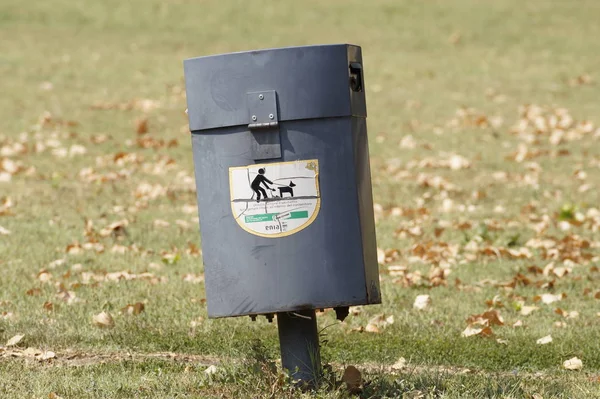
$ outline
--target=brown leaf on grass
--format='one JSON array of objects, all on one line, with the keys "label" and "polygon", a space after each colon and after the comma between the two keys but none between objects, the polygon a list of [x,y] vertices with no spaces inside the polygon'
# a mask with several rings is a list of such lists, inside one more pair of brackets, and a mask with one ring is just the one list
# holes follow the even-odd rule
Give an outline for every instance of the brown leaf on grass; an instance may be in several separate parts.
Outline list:
[{"label": "brown leaf on grass", "polygon": [[401,370],[407,367],[407,361],[404,357],[400,357],[391,367],[392,370]]},{"label": "brown leaf on grass", "polygon": [[135,129],[137,134],[140,135],[146,134],[148,131],[148,122],[147,118],[137,118],[135,122]]},{"label": "brown leaf on grass", "polygon": [[42,270],[37,274],[37,278],[40,282],[44,283],[48,283],[52,278],[52,274],[46,271],[47,270]]},{"label": "brown leaf on grass", "polygon": [[47,301],[43,304],[43,308],[48,311],[53,311],[55,307],[53,303],[48,301]]},{"label": "brown leaf on grass", "polygon": [[41,355],[36,356],[36,360],[43,361],[49,360],[55,358],[56,358],[56,356],[55,352],[51,351],[45,351],[40,354]]},{"label": "brown leaf on grass", "polygon": [[201,255],[202,253],[201,249],[196,245],[190,242],[188,242],[188,247],[186,250],[186,252],[188,255],[196,257]]},{"label": "brown leaf on grass", "polygon": [[580,317],[579,316],[579,312],[577,311],[566,311],[560,308],[556,308],[554,312],[559,315],[564,317],[568,319],[572,319]]},{"label": "brown leaf on grass", "polygon": [[77,302],[80,302],[80,299],[76,297],[76,295],[74,291],[70,291],[62,287],[56,295],[57,298],[69,305],[71,305]]},{"label": "brown leaf on grass", "polygon": [[456,45],[461,41],[462,35],[460,31],[454,31],[448,38],[448,42],[453,45]]},{"label": "brown leaf on grass", "polygon": [[379,248],[377,248],[377,257],[378,263],[382,265],[385,264],[386,256],[385,257],[385,252],[383,249]]},{"label": "brown leaf on grass", "polygon": [[90,141],[95,144],[101,144],[111,139],[111,137],[105,134],[95,134],[97,135],[93,135],[90,137]]},{"label": "brown leaf on grass", "polygon": [[0,202],[0,216],[4,216],[13,215],[11,208],[13,207],[13,203],[10,197],[4,197]]},{"label": "brown leaf on grass", "polygon": [[4,312],[0,312],[0,320],[9,320],[14,318],[14,313],[12,312],[2,311]]},{"label": "brown leaf on grass", "polygon": [[183,213],[190,214],[196,214],[198,211],[198,209],[196,205],[190,204],[185,204],[187,205],[183,205],[181,209]]},{"label": "brown leaf on grass", "polygon": [[503,305],[500,295],[496,295],[490,300],[486,300],[485,302],[488,307],[493,308],[502,308],[504,307],[504,303]]},{"label": "brown leaf on grass", "polygon": [[519,327],[523,327],[523,324],[522,320],[517,320],[516,322],[512,324],[512,327],[515,328]]},{"label": "brown leaf on grass", "polygon": [[129,304],[120,310],[122,314],[131,315],[138,315],[144,311],[145,307],[144,303],[140,302],[138,302],[134,304]]},{"label": "brown leaf on grass", "polygon": [[135,198],[149,200],[155,199],[159,197],[166,196],[167,194],[167,189],[158,183],[153,185],[146,182],[143,182],[139,184],[134,193]]},{"label": "brown leaf on grass", "polygon": [[384,314],[378,314],[369,320],[368,324],[365,328],[365,331],[370,332],[379,333],[381,329],[386,327],[389,325],[394,323],[394,319],[393,315],[387,316]]},{"label": "brown leaf on grass", "polygon": [[521,315],[526,316],[539,309],[538,307],[534,306],[522,306],[520,312]]},{"label": "brown leaf on grass", "polygon": [[14,346],[18,345],[21,342],[24,337],[24,335],[20,334],[14,336],[8,340],[5,346],[8,347]]},{"label": "brown leaf on grass", "polygon": [[137,98],[124,102],[120,103],[100,102],[94,104],[90,106],[90,109],[95,110],[122,110],[120,111],[139,110],[144,112],[148,112],[161,107],[161,103],[157,100],[140,98],[142,99]]},{"label": "brown leaf on grass", "polygon": [[414,303],[413,304],[413,308],[420,310],[424,310],[429,307],[431,303],[431,299],[429,295],[418,295],[415,299]]},{"label": "brown leaf on grass", "polygon": [[77,255],[83,253],[83,249],[80,243],[78,242],[73,242],[75,243],[68,244],[66,248],[65,247],[65,252],[70,255]]},{"label": "brown leaf on grass", "polygon": [[537,296],[533,297],[533,301],[535,302],[539,302],[540,301],[545,304],[550,304],[561,300],[567,295],[563,294],[559,295],[549,294],[542,294],[541,296]]},{"label": "brown leaf on grass", "polygon": [[171,224],[167,221],[160,219],[156,219],[153,223],[154,227],[160,228],[169,227],[170,225]]},{"label": "brown leaf on grass", "polygon": [[43,354],[43,350],[42,352],[40,349],[32,347],[29,347],[27,348],[21,352],[20,351],[20,356],[31,358],[35,358]]},{"label": "brown leaf on grass", "polygon": [[342,378],[342,381],[346,383],[346,386],[349,392],[353,394],[359,394],[362,390],[362,376],[359,370],[355,367],[350,365],[345,368]]},{"label": "brown leaf on grass", "polygon": [[64,399],[63,397],[54,392],[52,392],[48,394],[48,399]]},{"label": "brown leaf on grass", "polygon": [[381,332],[379,328],[375,325],[370,323],[365,327],[361,327],[360,326],[359,331],[364,331],[372,333],[379,333]]},{"label": "brown leaf on grass", "polygon": [[193,284],[197,284],[203,282],[204,282],[204,275],[202,274],[198,274],[198,275],[191,273],[187,273],[187,274],[183,276],[183,281],[192,283]]},{"label": "brown leaf on grass", "polygon": [[175,224],[183,230],[187,230],[191,227],[190,223],[184,220],[179,219],[175,219]]},{"label": "brown leaf on grass", "polygon": [[563,367],[568,370],[580,370],[583,368],[583,364],[581,360],[577,357],[573,357],[573,358],[567,360],[563,362]]},{"label": "brown leaf on grass", "polygon": [[504,325],[504,321],[502,317],[497,310],[490,310],[480,314],[468,316],[467,322],[470,325],[474,325],[491,326],[495,325],[502,326]]},{"label": "brown leaf on grass", "polygon": [[112,235],[115,236],[119,236],[126,235],[126,228],[129,223],[127,219],[122,219],[124,220],[117,221],[110,224],[101,230],[100,229],[99,235],[103,237],[107,237]]},{"label": "brown leaf on grass", "polygon": [[590,85],[594,83],[594,79],[589,75],[587,74],[583,74],[568,80],[568,85],[572,87],[580,86],[585,85]]},{"label": "brown leaf on grass", "polygon": [[551,343],[553,340],[551,335],[548,335],[541,338],[536,341],[536,344],[541,345],[545,345]]},{"label": "brown leaf on grass", "polygon": [[493,335],[492,329],[489,327],[477,328],[469,325],[461,334],[462,337],[468,337],[475,336],[488,337]]},{"label": "brown leaf on grass", "polygon": [[37,296],[41,295],[41,289],[39,288],[34,288],[27,290],[26,293],[27,296]]},{"label": "brown leaf on grass", "polygon": [[165,147],[170,148],[178,146],[178,141],[175,139],[170,140],[168,142],[162,139],[156,139],[152,137],[147,136],[137,137],[136,144],[139,148],[154,149],[156,150]]},{"label": "brown leaf on grass", "polygon": [[92,317],[92,324],[100,328],[112,328],[116,325],[115,324],[114,320],[110,314],[110,313],[104,311]]},{"label": "brown leaf on grass", "polygon": [[219,372],[219,368],[218,367],[214,365],[211,365],[203,371],[207,375],[213,375]]},{"label": "brown leaf on grass", "polygon": [[61,258],[53,261],[49,263],[48,267],[52,269],[65,264],[66,263],[66,259],[65,258]]}]

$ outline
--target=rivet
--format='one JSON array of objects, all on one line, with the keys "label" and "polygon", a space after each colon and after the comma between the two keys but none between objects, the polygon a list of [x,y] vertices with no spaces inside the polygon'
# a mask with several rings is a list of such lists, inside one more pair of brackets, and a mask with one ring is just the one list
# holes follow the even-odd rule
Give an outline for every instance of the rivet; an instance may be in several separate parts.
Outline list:
[{"label": "rivet", "polygon": [[252,120],[254,121],[258,120],[257,119],[256,115],[252,115]]},{"label": "rivet", "polygon": [[264,95],[263,94],[259,94],[259,99],[262,100],[264,99]]},{"label": "rivet", "polygon": [[274,119],[274,115],[273,114],[269,114],[269,118],[272,119]]}]

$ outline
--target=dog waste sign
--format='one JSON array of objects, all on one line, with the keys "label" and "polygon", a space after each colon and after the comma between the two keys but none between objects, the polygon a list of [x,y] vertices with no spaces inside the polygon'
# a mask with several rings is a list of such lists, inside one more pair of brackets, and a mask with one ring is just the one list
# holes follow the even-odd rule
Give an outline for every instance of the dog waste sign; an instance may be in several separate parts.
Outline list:
[{"label": "dog waste sign", "polygon": [[264,237],[274,238],[287,236],[295,233],[309,226],[317,217],[320,207],[318,159],[289,162],[258,164],[241,167],[233,167],[229,169],[231,205],[234,218],[241,228],[252,234]]}]

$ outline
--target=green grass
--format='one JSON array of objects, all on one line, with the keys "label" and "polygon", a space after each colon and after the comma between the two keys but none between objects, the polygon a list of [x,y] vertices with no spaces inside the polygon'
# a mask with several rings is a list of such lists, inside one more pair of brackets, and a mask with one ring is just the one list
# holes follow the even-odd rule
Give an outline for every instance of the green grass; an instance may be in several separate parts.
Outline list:
[{"label": "green grass", "polygon": [[[14,161],[20,170],[9,182],[0,182],[0,225],[12,233],[0,236],[0,345],[17,334],[25,334],[19,348],[33,347],[57,352],[57,361],[25,361],[0,354],[0,392],[3,397],[46,397],[51,392],[71,397],[269,397],[268,382],[277,377],[252,371],[250,343],[260,339],[269,358],[278,358],[276,324],[246,319],[207,320],[203,284],[184,281],[186,274],[202,275],[201,257],[187,252],[190,243],[198,244],[196,212],[188,213],[183,206],[196,206],[184,91],[182,59],[222,52],[293,45],[346,42],[363,46],[374,198],[380,209],[377,213],[378,247],[398,252],[380,266],[384,305],[368,307],[340,324],[329,311],[319,317],[325,362],[363,366],[367,381],[362,397],[399,397],[421,391],[433,397],[586,397],[599,397],[600,300],[594,298],[600,279],[599,222],[591,209],[598,209],[600,173],[599,138],[592,133],[554,146],[547,133],[526,137],[509,133],[525,103],[568,110],[574,119],[600,123],[597,64],[600,5],[596,0],[573,2],[528,1],[374,1],[232,2],[171,0],[80,2],[57,0],[29,3],[5,0],[0,3],[0,158]],[[92,354],[171,352],[219,357],[225,374],[208,381],[201,366],[155,360],[119,361],[75,367],[65,359],[72,352]],[[460,337],[470,315],[483,313],[498,294],[505,326],[493,326],[494,337]],[[454,115],[463,107],[475,108],[475,114],[503,118],[502,126],[480,127]],[[96,282],[85,275],[117,272],[152,273],[157,281],[142,279]],[[479,242],[479,248],[530,249],[530,259],[470,251],[469,242]],[[149,132],[143,137],[177,145],[144,148],[137,143],[137,119],[148,119]],[[423,275],[421,283],[406,284],[388,272],[388,266],[404,266]],[[358,332],[374,315],[394,315],[394,322],[377,333]],[[530,266],[544,267],[551,262],[573,269],[564,278],[532,273]],[[469,160],[471,168],[454,170],[430,164],[447,158],[455,153]],[[66,254],[66,246],[94,238],[105,250]],[[106,331],[92,325],[91,317],[105,309],[115,317],[115,328]],[[367,368],[366,364],[388,366],[404,356],[410,367],[398,375]],[[434,264],[451,269],[444,285],[432,287],[427,276]],[[507,157],[524,144],[541,155],[519,163]],[[101,236],[100,231],[110,223],[127,218],[126,234]],[[425,312],[411,308],[416,295],[429,294],[433,303]],[[146,310],[138,316],[120,315],[121,307],[143,301]],[[526,246],[531,239],[551,239],[559,243],[549,251]],[[439,254],[414,247],[430,243],[449,244],[454,250]],[[563,371],[562,362],[575,356],[583,360],[582,372]],[[566,299],[547,305],[533,300],[543,293],[566,294]],[[155,197],[138,195],[142,182],[164,189]],[[85,146],[87,154],[62,157],[55,149]],[[579,212],[586,216],[582,224],[572,223],[568,231],[561,230],[560,219],[572,219]],[[344,397],[344,388],[325,386],[317,396]],[[533,282],[503,289],[519,272]],[[439,367],[475,369],[474,375],[440,371]],[[279,386],[273,395],[298,397],[289,386]],[[56,295],[65,290],[77,295],[71,305]],[[80,176],[85,167],[104,178],[97,181]],[[521,304],[540,307],[529,316],[519,314]],[[434,187],[437,176],[456,186],[452,189]],[[580,313],[569,320],[555,313],[556,308]],[[44,284],[36,276],[45,268],[53,277]],[[536,340],[551,333],[553,343],[536,346]],[[122,152],[134,154],[137,158],[113,161]],[[110,252],[114,245],[130,247],[124,254]],[[538,233],[533,227],[546,219],[548,228]],[[506,182],[493,177],[498,170],[508,173]],[[400,145],[411,134],[416,148]],[[7,197],[14,204],[4,213],[1,206]],[[171,222],[169,227],[156,227],[156,218]],[[20,142],[27,151],[9,153]],[[425,186],[423,174],[434,180],[434,186]],[[559,241],[577,235],[573,245]],[[86,237],[85,220],[94,222]],[[173,263],[164,254],[179,254]],[[510,327],[522,319],[524,328]],[[49,267],[58,258],[65,263]]]},{"label": "green grass", "polygon": [[[188,364],[176,364],[161,360],[139,362],[123,360],[119,362],[62,368],[31,365],[16,361],[0,365],[0,392],[4,398],[47,397],[50,391],[65,397],[83,398],[87,397],[138,398],[161,397],[196,398],[237,398],[244,397],[309,398],[350,398],[343,384],[333,382],[327,383],[314,393],[304,393],[288,384],[279,372],[265,373],[263,369],[240,365],[220,369],[216,374],[208,375],[203,371],[207,368]],[[531,398],[535,394],[545,398],[595,397],[595,383],[572,376],[547,376],[541,379],[533,375],[526,376],[503,374],[464,374],[447,371],[418,372],[408,370],[393,374],[378,372],[371,372],[364,375],[364,387],[362,397],[375,398],[448,398],[483,397],[491,398],[524,397]]]}]

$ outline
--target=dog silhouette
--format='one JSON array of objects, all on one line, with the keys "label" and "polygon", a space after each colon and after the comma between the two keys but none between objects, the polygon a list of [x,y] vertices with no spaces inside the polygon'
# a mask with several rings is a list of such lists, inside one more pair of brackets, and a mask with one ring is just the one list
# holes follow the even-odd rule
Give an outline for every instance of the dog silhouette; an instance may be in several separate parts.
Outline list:
[{"label": "dog silhouette", "polygon": [[290,181],[290,184],[287,186],[277,188],[279,189],[279,195],[282,199],[284,193],[288,193],[292,196],[290,197],[294,197],[294,194],[293,187],[297,186],[292,182],[294,181]]}]

